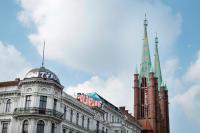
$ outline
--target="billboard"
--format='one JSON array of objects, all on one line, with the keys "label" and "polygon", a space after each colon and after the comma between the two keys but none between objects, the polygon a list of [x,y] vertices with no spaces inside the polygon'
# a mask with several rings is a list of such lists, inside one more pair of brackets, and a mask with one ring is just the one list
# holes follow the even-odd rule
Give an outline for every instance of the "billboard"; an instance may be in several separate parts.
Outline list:
[{"label": "billboard", "polygon": [[81,102],[89,106],[94,107],[101,108],[103,103],[101,98],[99,97],[97,93],[85,93],[87,94],[81,93],[77,93],[77,99]]}]

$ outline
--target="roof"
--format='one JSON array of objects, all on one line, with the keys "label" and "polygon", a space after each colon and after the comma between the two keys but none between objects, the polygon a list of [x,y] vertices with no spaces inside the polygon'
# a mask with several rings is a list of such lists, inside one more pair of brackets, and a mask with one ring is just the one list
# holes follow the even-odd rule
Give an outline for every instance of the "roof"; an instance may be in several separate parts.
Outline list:
[{"label": "roof", "polygon": [[153,130],[148,119],[146,119],[143,123],[143,128],[148,131],[152,131]]},{"label": "roof", "polygon": [[15,79],[17,80],[10,81],[0,82],[0,87],[6,87],[13,86],[17,86],[20,81],[19,79]]}]

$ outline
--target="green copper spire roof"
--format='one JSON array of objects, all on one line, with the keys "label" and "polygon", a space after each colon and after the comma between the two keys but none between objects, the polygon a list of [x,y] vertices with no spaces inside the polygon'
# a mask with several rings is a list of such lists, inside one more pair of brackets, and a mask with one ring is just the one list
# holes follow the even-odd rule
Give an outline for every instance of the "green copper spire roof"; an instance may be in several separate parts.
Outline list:
[{"label": "green copper spire roof", "polygon": [[154,64],[154,74],[156,78],[157,76],[158,80],[158,88],[160,91],[160,87],[162,83],[162,75],[161,70],[159,57],[158,48],[158,38],[156,33],[155,44],[155,53],[154,57],[155,55]]},{"label": "green copper spire roof", "polygon": [[140,77],[145,77],[149,78],[149,74],[151,66],[151,61],[149,47],[148,41],[147,30],[147,24],[148,26],[147,22],[146,15],[145,13],[144,28],[144,35],[143,44],[142,55],[142,59],[140,71]]}]

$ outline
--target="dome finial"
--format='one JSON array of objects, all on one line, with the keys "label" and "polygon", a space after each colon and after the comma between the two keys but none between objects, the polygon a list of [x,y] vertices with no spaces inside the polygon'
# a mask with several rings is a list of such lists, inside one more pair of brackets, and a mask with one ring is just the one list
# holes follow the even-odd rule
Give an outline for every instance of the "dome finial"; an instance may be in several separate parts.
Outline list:
[{"label": "dome finial", "polygon": [[42,67],[44,67],[44,57],[45,45],[45,39],[44,42],[43,46],[43,50],[42,63]]}]

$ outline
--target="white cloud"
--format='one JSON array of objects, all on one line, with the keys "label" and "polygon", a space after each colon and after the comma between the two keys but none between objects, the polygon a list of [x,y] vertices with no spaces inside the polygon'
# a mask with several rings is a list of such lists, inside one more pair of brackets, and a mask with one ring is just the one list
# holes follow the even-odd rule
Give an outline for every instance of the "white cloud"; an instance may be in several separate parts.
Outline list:
[{"label": "white cloud", "polygon": [[[98,76],[94,76],[89,80],[79,84],[75,86],[71,86],[66,89],[65,91],[69,94],[73,95],[77,93],[83,93],[96,92],[104,98],[113,104],[118,107],[121,106],[126,106],[132,113],[133,109],[133,89],[131,88],[132,86],[130,78],[125,77],[121,75],[119,76],[121,77],[111,77],[107,79],[103,79]],[[125,101],[126,98],[126,103]]]},{"label": "white cloud", "polygon": [[97,0],[95,1],[87,0],[18,0],[22,10],[19,13],[19,17],[20,21],[34,28],[33,32],[28,36],[32,44],[37,48],[39,53],[41,54],[42,42],[45,38],[46,42],[46,57],[50,59],[57,60],[66,65],[85,71],[99,73],[117,73],[123,70],[130,71],[134,68],[134,64],[139,63],[141,52],[143,29],[142,25],[145,12],[146,12],[149,19],[149,39],[153,44],[153,37],[157,31],[159,34],[161,44],[161,52],[172,44],[180,33],[181,22],[181,18],[179,14],[173,14],[170,7],[163,4],[162,1],[154,0],[150,1],[146,0],[134,0],[136,1],[128,0]]},{"label": "white cloud", "polygon": [[[200,77],[199,79],[200,71],[200,50],[198,53],[197,59],[193,62],[192,62],[190,66],[187,70],[186,72],[180,80],[179,80],[181,85],[182,83],[182,88],[180,89],[184,90],[184,91],[176,95],[172,100],[172,105],[175,106],[180,107],[182,110],[186,115],[189,120],[194,122],[200,124],[200,122],[198,118],[200,114],[199,110],[200,110],[200,89],[200,82],[199,84]],[[176,89],[178,89],[177,87]]]},{"label": "white cloud", "polygon": [[0,69],[0,73],[1,73],[0,77],[0,81],[13,80],[14,80],[13,77],[20,78],[22,78],[24,73],[29,69],[30,65],[23,57],[19,51],[12,45],[8,44],[6,44],[0,41],[0,54],[1,52],[0,61],[1,62]]},{"label": "white cloud", "polygon": [[200,115],[200,111],[199,113],[200,107],[200,101],[199,103],[200,99],[199,97],[200,95],[200,84],[196,84],[192,86],[185,92],[185,93],[177,95],[174,99],[175,104],[182,108],[187,117],[191,120],[197,122],[199,122],[200,125],[200,120],[198,119],[197,119]]},{"label": "white cloud", "polygon": [[186,74],[185,75],[185,79],[190,81],[199,82],[200,78],[200,52],[199,50],[197,60],[193,63],[191,65],[189,69],[188,69]]}]

